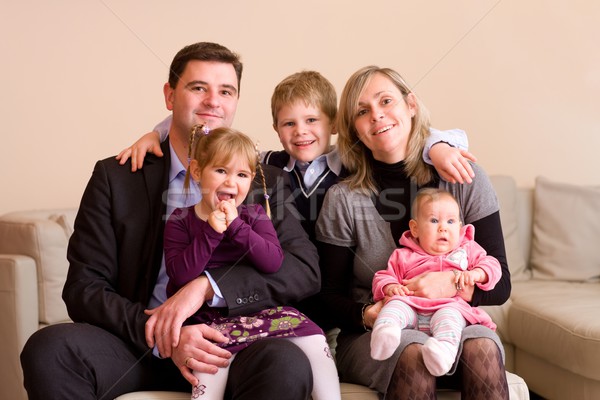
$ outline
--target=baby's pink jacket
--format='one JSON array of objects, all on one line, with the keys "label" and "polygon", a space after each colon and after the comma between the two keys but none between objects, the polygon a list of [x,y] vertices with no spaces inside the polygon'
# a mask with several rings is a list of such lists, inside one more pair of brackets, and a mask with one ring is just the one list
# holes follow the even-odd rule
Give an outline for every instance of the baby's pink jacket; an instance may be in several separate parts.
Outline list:
[{"label": "baby's pink jacket", "polygon": [[[476,267],[482,268],[488,276],[488,281],[482,284],[476,283],[479,288],[486,291],[493,289],[501,276],[501,267],[498,261],[492,256],[488,256],[484,249],[473,240],[475,230],[472,225],[467,224],[461,230],[459,245],[456,249],[444,255],[436,256],[428,254],[420,247],[409,231],[404,232],[399,242],[404,247],[396,249],[389,258],[387,270],[376,271],[373,281],[373,290],[374,300],[378,301],[384,298],[383,288],[389,284],[398,284],[404,279],[409,279],[417,276],[425,272],[459,270],[457,271],[470,270]],[[481,324],[495,330],[496,326],[488,315],[482,309],[470,306],[464,299],[457,295],[451,298],[431,299],[414,296],[394,296],[393,299],[399,299],[410,305],[418,312],[431,312],[443,307],[452,307],[457,309],[470,324]]]}]

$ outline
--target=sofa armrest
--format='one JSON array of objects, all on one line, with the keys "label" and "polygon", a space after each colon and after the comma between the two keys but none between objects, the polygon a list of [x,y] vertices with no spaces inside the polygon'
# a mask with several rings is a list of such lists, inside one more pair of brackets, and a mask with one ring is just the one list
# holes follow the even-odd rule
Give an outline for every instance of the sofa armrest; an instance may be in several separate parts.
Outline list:
[{"label": "sofa armrest", "polygon": [[2,321],[0,329],[0,353],[2,357],[0,364],[0,387],[3,398],[20,399],[25,397],[25,392],[22,385],[23,377],[19,357],[21,351],[26,341],[39,327],[38,294],[36,265],[33,259],[26,256],[0,254],[0,317]]}]

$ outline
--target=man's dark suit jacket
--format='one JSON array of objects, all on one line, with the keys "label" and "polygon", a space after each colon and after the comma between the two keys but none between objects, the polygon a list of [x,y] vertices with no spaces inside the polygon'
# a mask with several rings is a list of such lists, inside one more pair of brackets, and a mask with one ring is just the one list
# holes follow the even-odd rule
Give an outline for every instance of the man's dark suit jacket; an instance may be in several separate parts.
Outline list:
[{"label": "man's dark suit jacket", "polygon": [[[143,312],[151,296],[161,266],[170,158],[168,139],[162,145],[163,157],[147,156],[142,169],[132,174],[129,163],[121,167],[113,157],[97,162],[82,198],[67,254],[70,265],[63,295],[70,317],[76,322],[85,322],[104,328],[142,352],[148,350],[144,335],[144,327],[148,317]],[[273,221],[285,255],[282,267],[275,274],[262,274],[247,264],[210,270],[227,303],[229,315],[243,315],[276,305],[286,305],[316,293],[320,287],[320,276],[317,251],[298,221],[289,187],[289,178],[279,168],[264,166]],[[260,173],[250,191],[247,201],[265,203]]]}]

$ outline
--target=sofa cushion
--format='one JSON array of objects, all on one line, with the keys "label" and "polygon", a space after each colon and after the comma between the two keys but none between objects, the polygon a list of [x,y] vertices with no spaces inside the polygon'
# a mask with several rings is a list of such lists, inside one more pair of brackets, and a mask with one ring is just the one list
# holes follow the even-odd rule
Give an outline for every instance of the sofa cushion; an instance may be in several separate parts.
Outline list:
[{"label": "sofa cushion", "polygon": [[600,253],[597,246],[600,230],[600,187],[588,187],[554,182],[539,176],[536,180],[534,196],[533,236],[532,243],[531,264],[534,278],[549,280],[580,281],[598,281],[600,277]]},{"label": "sofa cushion", "polygon": [[586,283],[534,280],[527,282],[514,282],[511,297],[512,302],[508,317],[508,328],[510,337],[515,346],[547,362],[579,375],[595,380],[600,380],[600,369],[597,364],[600,357],[600,320],[597,315],[600,308],[600,283]]},{"label": "sofa cushion", "polygon": [[529,280],[531,273],[527,266],[519,235],[518,212],[518,191],[513,177],[496,175],[495,176],[489,176],[496,192],[500,208],[500,214],[505,244],[508,264],[512,281],[518,281]]},{"label": "sofa cushion", "polygon": [[35,262],[37,271],[38,291],[39,317],[40,326],[69,320],[65,304],[62,299],[62,291],[66,278],[68,267],[66,256],[67,245],[72,228],[72,223],[76,214],[76,209],[45,211],[41,210],[16,212],[3,215],[0,219],[0,253],[17,254],[31,257]]}]

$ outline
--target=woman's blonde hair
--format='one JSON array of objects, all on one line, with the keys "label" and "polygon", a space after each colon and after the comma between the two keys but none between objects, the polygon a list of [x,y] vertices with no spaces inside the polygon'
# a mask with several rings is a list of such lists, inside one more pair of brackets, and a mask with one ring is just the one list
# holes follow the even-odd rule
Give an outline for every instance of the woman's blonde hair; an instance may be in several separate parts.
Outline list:
[{"label": "woman's blonde hair", "polygon": [[191,161],[195,160],[200,170],[211,165],[226,165],[236,156],[248,161],[248,165],[253,175],[258,169],[261,176],[266,203],[265,209],[270,218],[270,210],[264,173],[260,164],[258,152],[256,146],[248,136],[241,132],[230,128],[222,127],[209,131],[206,126],[202,125],[196,125],[191,129],[188,156],[188,167],[186,173],[184,184],[184,188],[188,190],[190,183],[190,169]]},{"label": "woman's blonde hair", "polygon": [[388,78],[401,92],[405,101],[407,101],[407,96],[412,93],[416,106],[415,115],[412,119],[412,125],[407,147],[405,162],[406,173],[419,185],[429,182],[433,177],[431,169],[422,159],[422,152],[429,133],[430,123],[428,111],[408,86],[400,74],[389,68],[382,68],[375,66],[367,66],[355,72],[348,80],[341,95],[337,121],[338,133],[339,133],[338,142],[340,157],[349,174],[346,181],[351,189],[358,189],[366,193],[377,193],[378,189],[373,178],[372,165],[373,156],[369,148],[360,141],[355,126],[359,100],[360,96],[375,74],[380,74]]}]

